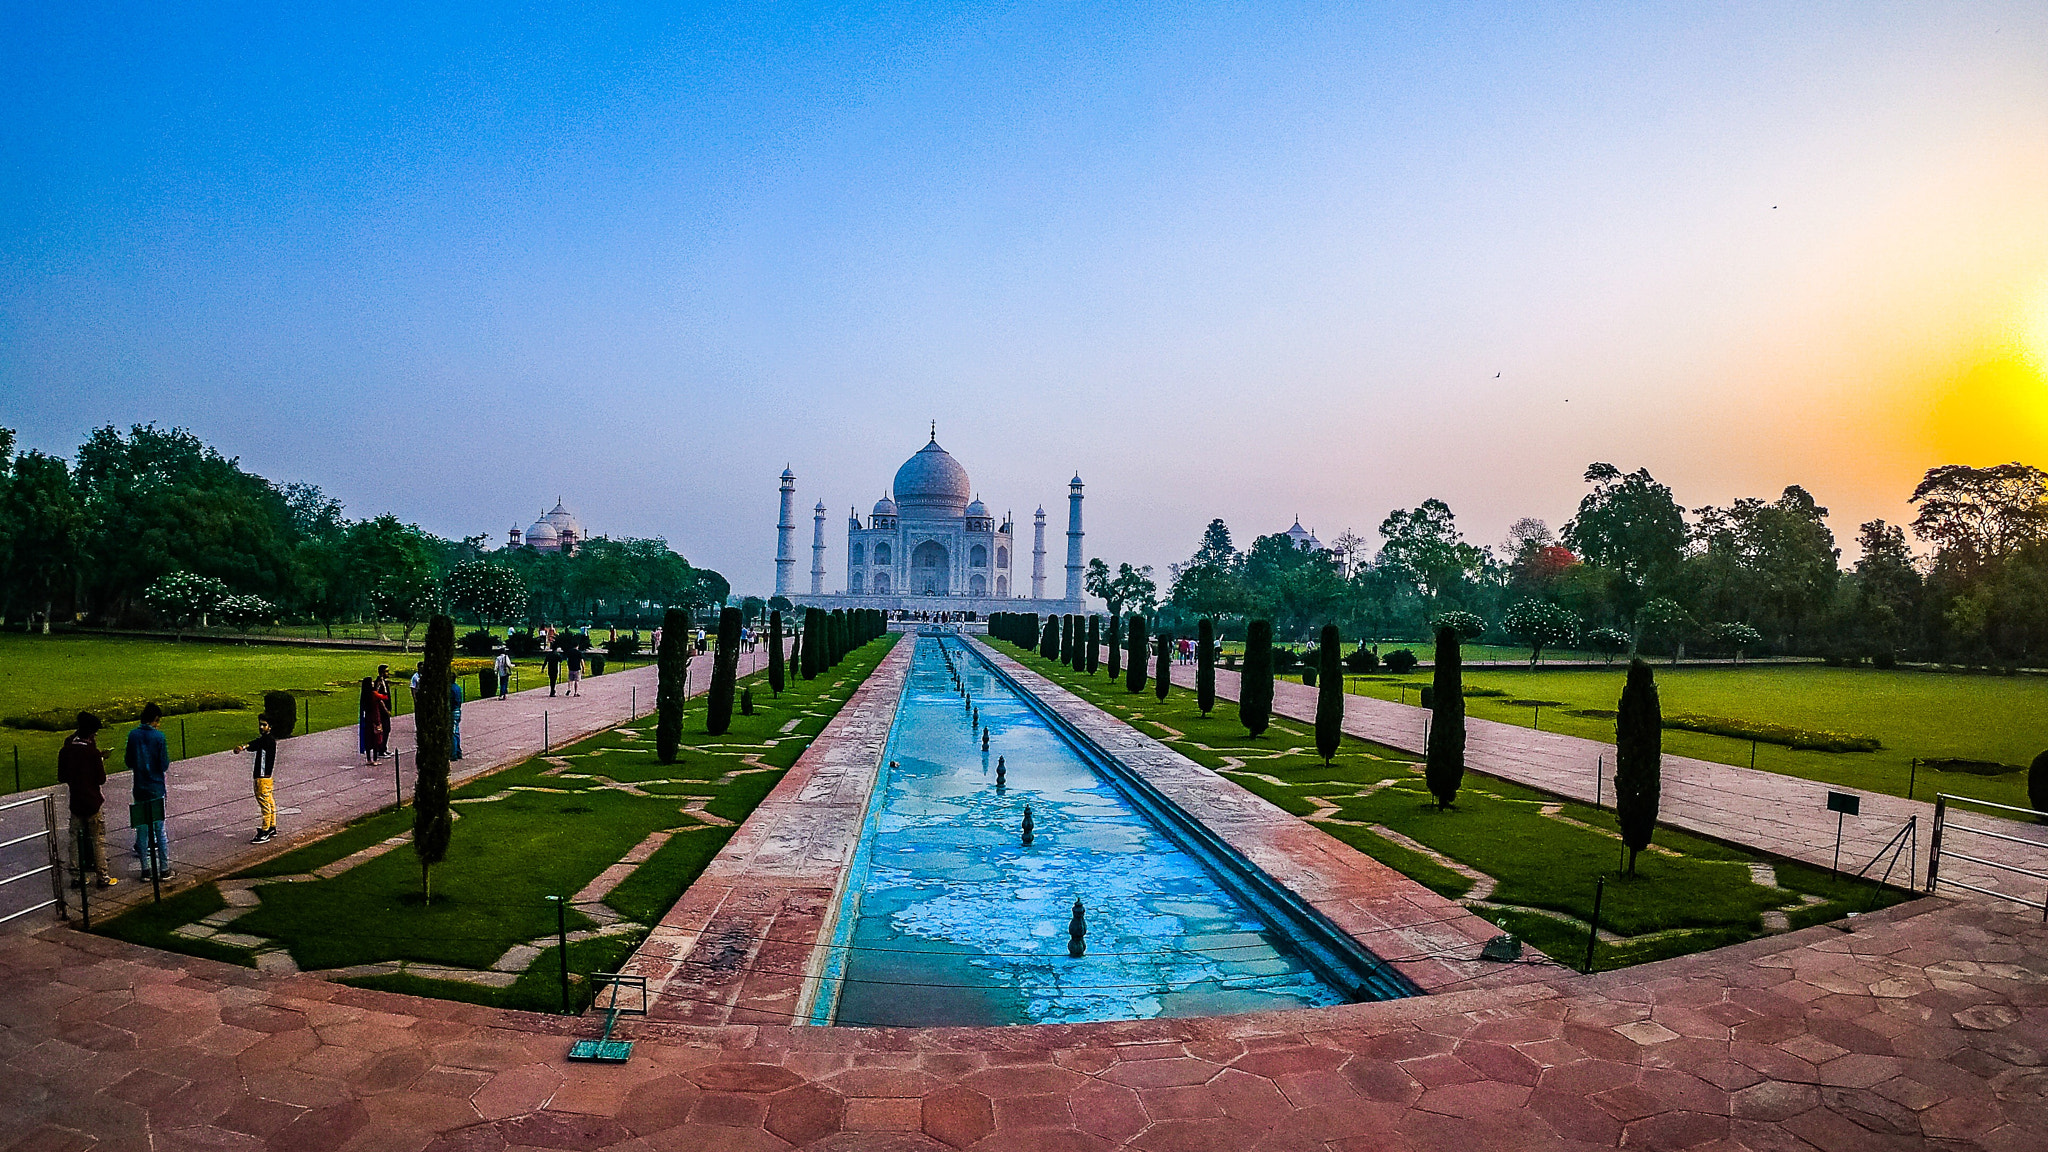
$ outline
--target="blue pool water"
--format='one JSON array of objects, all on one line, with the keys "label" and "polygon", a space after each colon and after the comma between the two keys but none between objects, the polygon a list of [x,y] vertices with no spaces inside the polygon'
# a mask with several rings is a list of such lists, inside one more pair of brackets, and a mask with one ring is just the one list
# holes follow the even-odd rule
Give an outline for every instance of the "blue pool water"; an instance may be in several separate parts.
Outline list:
[{"label": "blue pool water", "polygon": [[[1213,1014],[1335,1004],[1352,998],[1324,980],[1262,919],[1090,764],[1080,751],[954,637],[919,636],[837,927],[834,975],[813,1019],[848,1024],[919,1026],[1067,1022]],[[1068,920],[1077,897],[1086,904],[1087,955],[1068,957]],[[947,650],[992,737],[987,754],[941,650]],[[1020,833],[1027,804],[1035,820],[1034,844],[1023,846]],[[996,788],[997,757],[1007,764],[1007,788]]]}]

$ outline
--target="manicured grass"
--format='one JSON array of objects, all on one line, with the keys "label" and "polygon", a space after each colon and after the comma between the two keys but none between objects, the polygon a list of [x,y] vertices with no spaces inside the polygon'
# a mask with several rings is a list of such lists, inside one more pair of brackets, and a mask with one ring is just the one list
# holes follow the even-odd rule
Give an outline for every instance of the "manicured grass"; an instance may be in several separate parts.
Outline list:
[{"label": "manicured grass", "polygon": [[[1282,720],[1257,739],[1247,737],[1233,702],[1223,701],[1207,720],[1198,716],[1192,691],[1176,685],[1166,701],[1128,693],[1099,673],[1091,678],[1005,645],[1004,652],[1291,813],[1307,817],[1328,813],[1320,828],[1448,898],[1469,899],[1476,893],[1473,879],[1375,829],[1404,838],[1493,879],[1493,891],[1472,907],[1561,961],[1582,964],[1596,886],[1604,878],[1600,924],[1623,939],[1598,944],[1595,965],[1614,968],[1751,939],[1767,930],[1766,914],[1780,912],[1794,928],[1897,902],[1908,895],[1662,827],[1632,875],[1621,871],[1623,854],[1613,813],[1470,771],[1453,808],[1439,812],[1410,756],[1346,736],[1330,765],[1313,754],[1313,738],[1300,722]],[[1777,883],[1757,883],[1750,866],[1770,863]],[[1478,696],[1467,704],[1475,709],[1496,697]]]},{"label": "manicured grass", "polygon": [[[197,712],[165,718],[164,729],[174,759],[210,754],[244,743],[255,735],[256,716],[266,691],[287,691],[310,703],[313,732],[357,723],[358,682],[381,663],[390,664],[398,681],[394,708],[400,715],[412,711],[404,680],[419,656],[371,650],[264,645],[196,640],[181,642],[98,636],[0,633],[0,717],[57,710],[73,712],[111,701],[215,693],[244,701],[246,708]],[[14,790],[13,753],[19,752],[24,789],[55,783],[55,753],[68,733],[0,726],[0,791]],[[111,724],[101,733],[99,746],[116,750],[109,768],[121,771],[120,751],[131,723]],[[519,661],[523,685],[545,684],[545,670],[537,660]],[[478,684],[473,674],[466,679],[465,691],[473,700]]]},{"label": "manicured grass", "polygon": [[[824,720],[837,711],[894,643],[893,636],[858,650],[825,678],[794,681],[778,699],[754,676],[756,715],[735,717],[732,730],[718,739],[704,733],[702,707],[691,710],[678,763],[656,763],[651,716],[462,784],[451,793],[457,818],[447,859],[432,871],[433,900],[422,903],[420,866],[408,843],[396,846],[327,880],[259,884],[259,905],[233,921],[231,931],[277,941],[303,970],[320,970],[396,960],[474,970],[488,968],[516,945],[547,941],[557,932],[557,896],[573,896],[656,832],[677,830],[603,899],[634,929],[572,946],[572,973],[609,970],[694,881],[734,830],[688,810],[700,797],[709,816],[742,822],[785,773],[760,754],[779,751],[792,760],[811,738],[780,731],[794,720]],[[559,1006],[559,969],[547,951],[511,988],[495,989],[417,972],[362,978],[353,982],[493,1004],[551,1009]],[[247,872],[255,878],[303,873],[410,831],[411,811],[377,814]],[[156,946],[196,952],[169,929],[212,911],[208,907],[185,919],[159,912],[132,929],[117,921],[117,931],[147,932]],[[572,906],[565,919],[571,933],[595,924]],[[211,884],[195,890],[219,898]]]},{"label": "manicured grass", "polygon": [[[1868,791],[1905,796],[1913,759],[1954,758],[1991,761],[2013,766],[2015,771],[1995,777],[1918,768],[1914,796],[1930,801],[1938,790],[2021,807],[2027,805],[2024,767],[2048,745],[2048,677],[1974,675],[1911,670],[1833,668],[1817,664],[1707,668],[1654,666],[1664,713],[1729,718],[1754,724],[1873,737],[1883,746],[1873,752],[1824,752],[1759,742],[1755,750],[1756,768]],[[1573,710],[1613,710],[1626,673],[1618,666],[1612,670],[1560,671],[1468,670],[1466,684],[1503,694],[1467,698],[1468,715],[1527,727],[1536,710],[1509,702],[1518,699],[1557,700],[1570,706],[1542,708],[1543,729],[1612,743],[1612,719],[1570,714]],[[1667,728],[1663,747],[1669,753],[1746,767],[1753,747],[1748,739]],[[1397,680],[1351,678],[1350,690],[1382,699],[1416,701],[1420,676]]]}]

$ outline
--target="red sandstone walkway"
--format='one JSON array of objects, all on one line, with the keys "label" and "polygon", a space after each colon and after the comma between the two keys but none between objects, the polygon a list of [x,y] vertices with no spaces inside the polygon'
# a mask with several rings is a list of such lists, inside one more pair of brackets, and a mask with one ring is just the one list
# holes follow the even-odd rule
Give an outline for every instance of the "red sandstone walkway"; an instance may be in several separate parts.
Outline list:
[{"label": "red sandstone walkway", "polygon": [[[1663,757],[1661,822],[1786,857],[1831,866],[1838,818],[1826,809],[1826,792],[1855,790],[1759,770],[1667,754]],[[1467,763],[1476,770],[1589,803],[1595,798],[1596,772],[1607,777],[1601,788],[1603,802],[1611,807],[1614,746],[1577,737],[1467,717]],[[1934,805],[1879,793],[1860,793],[1862,815],[1843,821],[1843,866],[1851,870],[1863,866],[1913,816],[1919,816],[1920,880],[1924,880]],[[1428,710],[1367,697],[1346,695],[1345,732],[1414,754],[1423,752]],[[2040,843],[2038,849],[1979,838],[1952,837],[1946,847],[2042,872],[2048,870],[2048,838],[2039,827],[1970,812],[1965,823]],[[2040,884],[1957,860],[1943,864],[1943,875],[2042,901]],[[1274,712],[1312,723],[1318,692],[1297,682],[1275,681]],[[1217,695],[1235,701],[1240,683],[1237,672],[1217,669]],[[1893,882],[1912,887],[1902,860]]]},{"label": "red sandstone walkway", "polygon": [[[257,821],[248,756],[225,752],[173,762],[169,776],[167,823],[178,888],[229,872],[323,836],[341,824],[390,804],[398,790],[410,798],[414,718],[395,717],[389,748],[402,753],[396,783],[391,760],[370,768],[357,750],[357,732],[352,726],[293,737],[281,742],[275,784],[282,834],[268,845],[253,848],[248,842]],[[467,701],[461,718],[464,759],[453,765],[456,782],[515,763],[542,750],[544,721],[550,744],[560,746],[652,709],[656,677],[652,664],[583,679],[580,697],[550,696],[543,686],[498,699]],[[128,818],[130,775],[123,771],[106,782],[106,825],[110,862],[125,881],[139,870]],[[150,897],[150,885],[130,881],[92,900],[95,920]],[[0,915],[49,898],[49,885],[27,880],[0,891]],[[41,863],[42,844],[34,841],[0,857],[0,874]],[[691,693],[702,693],[709,682],[709,658],[692,660]],[[742,656],[742,676],[766,665],[766,645]],[[13,929],[54,916],[54,909],[21,917],[6,926]],[[100,742],[120,747],[128,726],[120,726]],[[7,839],[28,830],[29,823],[6,825]],[[40,820],[39,809],[27,808],[8,814]],[[60,815],[65,820],[62,788],[55,788]]]},{"label": "red sandstone walkway", "polygon": [[704,1152],[733,1149],[1038,1150],[1465,1152],[1626,1148],[1769,1152],[1904,1152],[1910,1148],[2037,1152],[2048,1143],[2048,928],[1990,908],[1927,900],[1859,919],[1852,934],[1828,926],[1591,978],[1555,973],[1536,983],[1401,1001],[1266,1015],[1073,1026],[935,1031],[630,1024],[639,1046],[624,1067],[566,1064],[566,1044],[596,1024],[345,988],[160,953],[59,928],[0,938],[0,1149],[273,1149],[279,1152],[506,1152],[529,1148]]}]

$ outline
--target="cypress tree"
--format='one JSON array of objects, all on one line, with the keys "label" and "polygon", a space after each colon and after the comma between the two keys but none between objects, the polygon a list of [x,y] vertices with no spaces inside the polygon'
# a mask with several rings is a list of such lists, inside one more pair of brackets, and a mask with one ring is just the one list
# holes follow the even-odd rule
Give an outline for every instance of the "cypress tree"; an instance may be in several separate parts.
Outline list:
[{"label": "cypress tree", "polygon": [[742,621],[739,609],[727,606],[721,613],[717,636],[712,675],[707,697],[706,732],[714,736],[721,735],[729,730],[734,700]]},{"label": "cypress tree", "polygon": [[1101,638],[1100,617],[1091,613],[1088,617],[1086,662],[1083,671],[1091,676],[1097,671],[1100,660]]},{"label": "cypress tree", "polygon": [[831,658],[831,665],[835,667],[842,662],[849,648],[846,613],[843,609],[834,609],[829,631],[832,639]]},{"label": "cypress tree", "polygon": [[1319,653],[1319,688],[1315,727],[1317,751],[1329,765],[1340,744],[1345,703],[1341,643],[1337,626],[1329,623],[1322,631]]},{"label": "cypress tree", "polygon": [[804,643],[800,626],[792,631],[790,638],[790,650],[788,658],[788,666],[797,675],[801,675]]},{"label": "cypress tree", "polygon": [[[2030,805],[2037,811],[2048,812],[2048,751],[2044,751],[2033,759],[2030,765],[2027,780]],[[2036,817],[2040,822],[2048,823],[2048,816]]]},{"label": "cypress tree", "polygon": [[1455,627],[1445,626],[1437,629],[1431,702],[1432,716],[1427,743],[1426,783],[1441,810],[1452,804],[1462,783],[1466,737],[1460,654],[1461,637]]},{"label": "cypress tree", "polygon": [[1115,684],[1117,677],[1123,675],[1122,666],[1119,662],[1123,659],[1124,649],[1123,631],[1124,617],[1112,615],[1109,619],[1109,638],[1102,642],[1103,650],[1109,653],[1109,682]]},{"label": "cypress tree", "polygon": [[1144,616],[1132,612],[1128,628],[1128,659],[1126,673],[1126,688],[1128,693],[1135,694],[1142,692],[1145,686],[1147,677],[1146,665],[1148,652],[1147,641],[1147,626]]},{"label": "cypress tree", "polygon": [[1045,659],[1052,659],[1056,657],[1058,649],[1058,616],[1047,616],[1040,636],[1038,654]]},{"label": "cypress tree", "polygon": [[1157,699],[1163,701],[1167,698],[1171,683],[1172,654],[1173,642],[1171,635],[1161,634],[1155,642],[1157,651],[1155,670],[1155,692]]},{"label": "cypress tree", "polygon": [[1254,620],[1244,628],[1244,670],[1237,675],[1237,718],[1253,736],[1265,736],[1267,726],[1273,722],[1273,622],[1269,620]]},{"label": "cypress tree", "polygon": [[414,837],[413,846],[422,868],[423,902],[431,902],[431,866],[444,860],[453,828],[449,798],[449,769],[452,746],[451,662],[454,650],[454,626],[451,618],[437,613],[430,619],[425,640],[419,692],[415,695],[416,767]]},{"label": "cypress tree", "polygon": [[1651,843],[1657,821],[1661,787],[1661,708],[1653,671],[1647,663],[1637,658],[1631,662],[1617,710],[1616,729],[1615,810],[1623,841],[1629,851],[1628,872],[1635,873],[1637,854]]},{"label": "cypress tree", "polygon": [[1039,618],[1036,613],[1023,614],[1020,621],[1018,634],[1014,642],[1019,647],[1028,650],[1035,649],[1040,642],[1041,634]]},{"label": "cypress tree", "polygon": [[658,762],[667,764],[676,762],[683,723],[684,702],[684,683],[691,643],[689,616],[683,609],[671,607],[665,611],[660,648],[657,652],[656,726],[656,749]]},{"label": "cypress tree", "polygon": [[1073,620],[1071,614],[1062,614],[1059,618],[1060,627],[1057,660],[1064,666],[1071,666],[1073,643]]},{"label": "cypress tree", "polygon": [[771,610],[768,641],[770,647],[768,671],[768,683],[776,697],[784,687],[786,674],[784,650],[783,622],[780,610]]},{"label": "cypress tree", "polygon": [[1198,708],[1205,719],[1214,708],[1216,699],[1215,682],[1215,658],[1214,619],[1205,617],[1199,621],[1197,647],[1197,685]]},{"label": "cypress tree", "polygon": [[825,669],[824,659],[827,643],[825,633],[827,629],[825,612],[817,608],[805,608],[805,616],[801,672],[806,680],[814,679]]}]

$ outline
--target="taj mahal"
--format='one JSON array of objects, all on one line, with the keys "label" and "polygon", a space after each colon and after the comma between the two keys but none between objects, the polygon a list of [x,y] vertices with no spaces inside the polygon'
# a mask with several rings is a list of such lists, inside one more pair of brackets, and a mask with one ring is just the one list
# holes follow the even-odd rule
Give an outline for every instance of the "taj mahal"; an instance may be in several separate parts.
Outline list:
[{"label": "taj mahal", "polygon": [[812,564],[808,594],[796,589],[795,473],[787,468],[781,475],[775,594],[806,606],[961,612],[1030,611],[1083,612],[1083,482],[1077,474],[1068,483],[1069,506],[1064,595],[1048,597],[1046,585],[1046,512],[1041,505],[1034,516],[1030,571],[1023,574],[1013,518],[1007,512],[999,520],[975,493],[965,468],[936,442],[935,425],[928,443],[898,468],[890,492],[876,502],[865,524],[854,509],[848,519],[843,590],[826,592],[826,506],[821,499],[813,510]]}]

